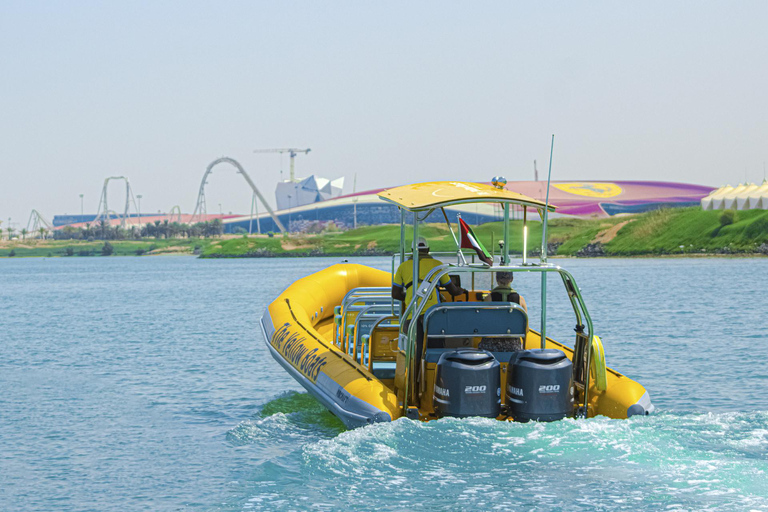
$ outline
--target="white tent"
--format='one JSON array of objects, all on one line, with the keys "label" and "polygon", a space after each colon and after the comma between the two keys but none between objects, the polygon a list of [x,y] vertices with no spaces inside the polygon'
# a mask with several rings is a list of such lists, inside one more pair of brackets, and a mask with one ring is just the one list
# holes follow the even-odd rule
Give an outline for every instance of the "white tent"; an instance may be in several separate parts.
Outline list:
[{"label": "white tent", "polygon": [[759,188],[759,186],[751,183],[752,184],[745,184],[745,188],[740,192],[735,195],[735,208],[738,210],[745,210],[752,209],[750,198],[750,194]]},{"label": "white tent", "polygon": [[747,188],[747,184],[740,184],[732,190],[726,194],[723,200],[721,209],[737,209],[736,200],[737,196],[743,192]]},{"label": "white tent", "polygon": [[708,195],[701,199],[700,203],[703,210],[712,210],[712,203],[714,198],[722,191],[724,187],[719,188],[714,190]]},{"label": "white tent", "polygon": [[722,209],[722,205],[725,195],[735,189],[731,185],[726,185],[714,191],[707,196],[701,200],[701,205],[702,209],[707,210],[713,210]]},{"label": "white tent", "polygon": [[749,184],[746,183],[733,187],[729,185],[724,186],[714,191],[707,196],[701,199],[701,206],[703,210],[720,210],[733,209],[738,210],[761,209],[768,209],[768,180],[764,180],[761,185]]},{"label": "white tent", "polygon": [[762,184],[754,190],[749,193],[749,209],[768,209],[768,180],[764,180]]}]

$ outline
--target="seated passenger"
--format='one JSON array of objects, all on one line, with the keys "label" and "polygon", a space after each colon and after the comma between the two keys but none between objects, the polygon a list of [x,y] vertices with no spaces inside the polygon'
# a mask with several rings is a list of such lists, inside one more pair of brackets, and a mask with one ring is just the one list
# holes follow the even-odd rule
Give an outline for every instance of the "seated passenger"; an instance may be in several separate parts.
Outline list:
[{"label": "seated passenger", "polygon": [[[527,313],[527,306],[524,298],[511,287],[514,275],[510,272],[496,272],[496,278],[498,285],[489,294],[484,297],[484,301],[489,302],[511,302],[519,304]],[[487,350],[493,352],[512,352],[522,350],[524,347],[523,339],[519,337],[503,338],[483,338],[478,346],[479,350]]]},{"label": "seated passenger", "polygon": [[498,284],[489,294],[484,297],[484,301],[488,302],[492,301],[501,302],[513,302],[519,304],[527,313],[527,306],[524,298],[510,286],[513,280],[513,276],[512,272],[496,272],[496,279]]},{"label": "seated passenger", "polygon": [[[403,312],[413,298],[413,262],[411,257],[400,264],[394,276],[390,295],[396,300],[403,301]],[[429,244],[425,238],[420,237],[417,244],[419,259],[419,281],[424,280],[431,270],[441,265],[440,261],[433,258],[429,253]],[[424,312],[432,306],[439,302],[437,291],[435,289],[427,299],[425,306],[417,320],[416,363],[415,375],[418,376],[423,348],[424,330],[423,326]],[[443,275],[440,280],[440,284],[444,286],[451,295],[455,296],[468,293],[463,288],[455,285],[448,275]],[[407,332],[412,318],[412,311],[403,322],[401,332]]]}]

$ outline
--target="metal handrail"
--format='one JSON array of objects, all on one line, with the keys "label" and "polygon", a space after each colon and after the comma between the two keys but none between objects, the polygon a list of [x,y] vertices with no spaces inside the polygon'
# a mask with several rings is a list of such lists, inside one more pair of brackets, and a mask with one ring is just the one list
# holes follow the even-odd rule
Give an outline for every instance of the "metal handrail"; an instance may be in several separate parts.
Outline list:
[{"label": "metal handrail", "polygon": [[[389,310],[389,305],[381,304],[376,305],[371,305],[360,311],[356,317],[353,329],[354,336],[352,349],[353,347],[353,359],[356,359],[357,353],[357,348],[359,325],[361,320],[367,317],[368,318],[379,316],[381,314],[374,314],[376,309],[385,307]],[[362,351],[361,353],[361,365],[362,363]],[[383,315],[386,316],[392,316],[390,315]]]},{"label": "metal handrail", "polygon": [[[344,328],[343,321],[345,319],[342,313],[348,306],[348,301],[351,301],[352,304],[364,297],[369,299],[371,295],[378,294],[383,294],[383,292],[391,292],[388,288],[382,287],[357,287],[348,291],[343,298],[339,306],[335,306],[340,309],[339,316],[336,328],[334,331],[334,342],[338,347],[343,343],[344,333]],[[334,308],[334,322],[336,319],[336,308]]]},{"label": "metal handrail", "polygon": [[[396,315],[388,315],[378,319],[371,328],[370,335],[372,336],[378,326],[384,322],[388,320],[397,320],[399,321],[399,317]],[[368,367],[369,371],[372,371],[372,364],[373,362],[371,354],[370,345],[368,347]],[[390,324],[393,327],[397,327],[399,331],[400,326],[399,322],[398,323]],[[393,353],[397,354],[398,350]]]},{"label": "metal handrail", "polygon": [[[374,306],[386,306],[390,311],[396,308],[391,303],[392,299],[391,296],[377,295],[369,295],[364,299],[371,299],[380,300],[383,302],[375,302],[372,304],[362,303],[364,304],[357,304],[361,299],[353,300],[351,304],[342,309],[342,313],[340,326],[341,334],[341,341],[336,345],[341,345],[346,352],[348,349],[347,324],[347,317],[348,313],[355,312],[359,313],[369,307]],[[399,305],[397,307],[399,310]]]},{"label": "metal handrail", "polygon": [[[575,299],[584,315],[587,329],[587,339],[591,340],[594,333],[593,324],[580,291],[573,276],[566,270],[556,265],[542,263],[537,265],[509,265],[494,267],[470,265],[462,266],[443,265],[433,268],[414,290],[413,297],[403,314],[404,318],[412,312],[412,318],[416,318],[423,313],[428,298],[434,290],[442,277],[450,273],[520,272],[536,272],[541,273],[554,272],[566,277],[572,284],[572,291],[566,286],[569,295],[573,294]],[[410,375],[414,374],[410,370],[414,354],[417,322],[410,322],[407,334],[406,367]],[[588,416],[588,408],[589,372],[585,374],[584,393],[584,415]],[[408,407],[409,387],[410,376],[405,383],[405,399],[403,403],[404,410]],[[587,342],[587,368],[590,368],[591,358],[591,344]],[[542,345],[546,344],[546,338],[542,338]]]},{"label": "metal handrail", "polygon": [[344,307],[348,300],[354,297],[357,297],[374,294],[384,294],[392,292],[390,288],[382,287],[357,287],[348,291],[343,298],[341,302],[342,307]]}]

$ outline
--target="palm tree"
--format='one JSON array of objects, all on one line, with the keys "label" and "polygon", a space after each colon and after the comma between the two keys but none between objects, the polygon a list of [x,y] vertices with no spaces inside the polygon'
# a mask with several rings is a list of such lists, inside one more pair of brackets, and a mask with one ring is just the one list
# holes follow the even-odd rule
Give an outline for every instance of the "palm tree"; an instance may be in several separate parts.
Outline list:
[{"label": "palm tree", "polygon": [[106,239],[106,235],[108,227],[108,224],[106,220],[102,219],[99,223],[98,230],[99,236],[96,238],[105,239]]},{"label": "palm tree", "polygon": [[28,233],[27,229],[26,228],[22,228],[20,232],[22,236],[22,240],[24,241],[27,233]]},{"label": "palm tree", "polygon": [[38,230],[40,234],[40,238],[44,240],[45,238],[46,230],[44,227],[40,227]]}]

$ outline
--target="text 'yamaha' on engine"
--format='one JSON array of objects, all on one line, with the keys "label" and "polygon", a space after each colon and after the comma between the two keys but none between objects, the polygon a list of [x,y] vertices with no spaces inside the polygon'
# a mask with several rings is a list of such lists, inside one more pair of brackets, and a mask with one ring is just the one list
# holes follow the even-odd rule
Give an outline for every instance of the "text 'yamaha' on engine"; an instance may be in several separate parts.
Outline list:
[{"label": "text 'yamaha' on engine", "polygon": [[442,353],[437,365],[434,394],[435,413],[439,416],[465,417],[478,416],[496,418],[500,412],[500,364],[489,351],[472,349],[461,349]]},{"label": "text 'yamaha' on engine", "polygon": [[563,351],[556,349],[533,349],[516,352],[510,359],[506,390],[506,413],[517,421],[555,421],[574,414],[574,392],[572,380],[572,364]]}]

